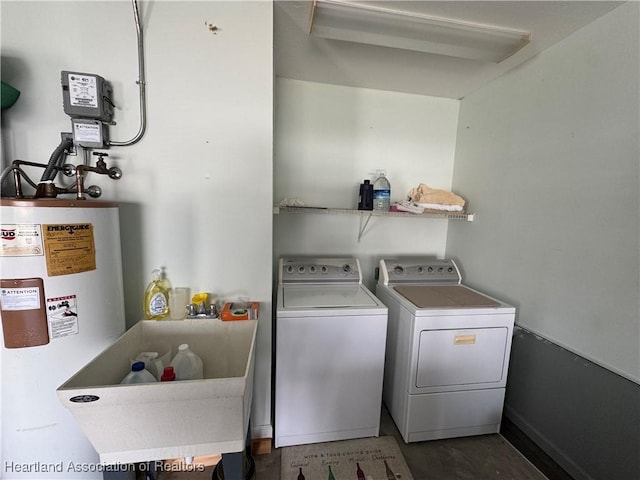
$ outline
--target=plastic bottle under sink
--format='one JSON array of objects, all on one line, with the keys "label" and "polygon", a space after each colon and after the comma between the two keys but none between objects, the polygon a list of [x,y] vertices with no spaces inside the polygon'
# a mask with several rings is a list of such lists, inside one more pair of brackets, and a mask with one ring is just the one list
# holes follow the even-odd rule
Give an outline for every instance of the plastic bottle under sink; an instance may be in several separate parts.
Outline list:
[{"label": "plastic bottle under sink", "polygon": [[173,381],[176,380],[176,375],[173,367],[169,365],[169,366],[164,367],[164,369],[160,379],[161,382]]},{"label": "plastic bottle under sink", "polygon": [[139,361],[133,363],[131,370],[120,383],[123,384],[148,383],[158,382],[152,373],[145,369],[145,362]]},{"label": "plastic bottle under sink", "polygon": [[181,344],[178,349],[178,352],[169,365],[175,369],[176,380],[188,380],[203,379],[203,363],[201,358],[192,351],[190,349],[188,344]]}]

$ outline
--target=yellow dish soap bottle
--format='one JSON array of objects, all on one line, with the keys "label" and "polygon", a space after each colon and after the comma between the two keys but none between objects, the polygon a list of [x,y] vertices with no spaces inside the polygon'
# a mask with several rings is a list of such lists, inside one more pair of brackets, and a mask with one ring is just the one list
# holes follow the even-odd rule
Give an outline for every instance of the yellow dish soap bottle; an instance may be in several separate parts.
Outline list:
[{"label": "yellow dish soap bottle", "polygon": [[151,320],[160,320],[166,318],[169,313],[168,290],[163,281],[161,275],[161,271],[156,269],[152,273],[152,279],[145,291],[144,298],[144,310],[145,318]]}]

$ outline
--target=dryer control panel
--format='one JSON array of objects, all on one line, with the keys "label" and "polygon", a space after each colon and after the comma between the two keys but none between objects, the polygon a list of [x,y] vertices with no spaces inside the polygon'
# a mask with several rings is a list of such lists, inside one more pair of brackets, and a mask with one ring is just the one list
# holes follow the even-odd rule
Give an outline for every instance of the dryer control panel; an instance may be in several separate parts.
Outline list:
[{"label": "dryer control panel", "polygon": [[280,258],[279,275],[280,283],[354,283],[358,284],[362,282],[362,276],[359,262],[356,258],[350,257],[331,257],[327,258],[309,257],[299,257],[295,258]]},{"label": "dryer control panel", "polygon": [[452,259],[439,259],[427,257],[414,257],[410,258],[393,258],[380,260],[379,274],[378,283],[383,285],[403,283],[416,283],[420,284],[429,283],[444,283],[457,284],[461,283],[461,276],[458,267]]}]

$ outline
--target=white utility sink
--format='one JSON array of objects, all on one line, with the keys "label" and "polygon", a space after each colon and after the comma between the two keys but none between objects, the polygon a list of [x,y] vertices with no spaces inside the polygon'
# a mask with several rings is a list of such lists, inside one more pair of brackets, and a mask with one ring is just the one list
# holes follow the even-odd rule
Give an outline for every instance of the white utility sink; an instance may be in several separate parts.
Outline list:
[{"label": "white utility sink", "polygon": [[[71,413],[99,455],[103,464],[121,464],[213,454],[241,452],[245,447],[252,397],[257,320],[222,322],[216,318],[178,321],[140,321],[60,387],[57,392],[60,401]],[[203,360],[205,378],[200,380],[120,385],[121,381],[130,369],[132,359],[142,351],[159,351],[162,355],[170,346],[173,357],[181,343],[187,343]]]}]

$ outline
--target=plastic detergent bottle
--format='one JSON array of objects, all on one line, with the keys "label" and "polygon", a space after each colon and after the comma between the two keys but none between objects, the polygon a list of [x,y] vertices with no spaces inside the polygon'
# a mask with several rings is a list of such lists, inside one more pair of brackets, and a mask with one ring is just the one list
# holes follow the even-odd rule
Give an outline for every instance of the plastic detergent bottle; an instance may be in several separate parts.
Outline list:
[{"label": "plastic detergent bottle", "polygon": [[373,209],[375,210],[388,211],[390,208],[390,184],[388,180],[385,176],[385,172],[381,172],[378,177],[374,182],[373,187]]},{"label": "plastic detergent bottle", "polygon": [[203,379],[203,363],[200,357],[191,351],[188,344],[181,344],[178,349],[178,352],[169,365],[175,369],[176,380],[186,380]]},{"label": "plastic detergent bottle", "polygon": [[152,279],[145,291],[144,298],[144,313],[146,319],[160,320],[168,316],[169,312],[168,293],[167,285],[161,276],[161,271],[156,269],[152,273]]},{"label": "plastic detergent bottle", "polygon": [[149,371],[145,369],[145,363],[140,361],[132,363],[131,371],[125,377],[120,384],[150,383],[157,382],[156,378]]},{"label": "plastic detergent bottle", "polygon": [[176,375],[173,367],[171,366],[166,366],[161,376],[160,380],[161,382],[172,381],[176,380]]}]

